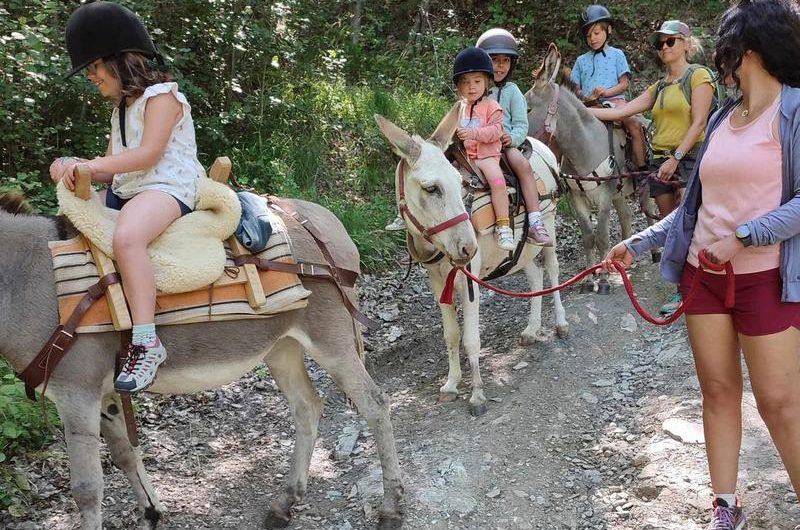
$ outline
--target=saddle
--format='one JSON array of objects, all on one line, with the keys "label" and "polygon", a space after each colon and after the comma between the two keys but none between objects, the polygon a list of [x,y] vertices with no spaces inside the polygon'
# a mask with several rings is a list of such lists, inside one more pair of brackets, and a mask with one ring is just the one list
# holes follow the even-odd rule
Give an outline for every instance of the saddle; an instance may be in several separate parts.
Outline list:
[{"label": "saddle", "polygon": [[[491,233],[495,230],[496,217],[491,202],[491,192],[486,178],[477,166],[468,159],[461,143],[455,143],[450,146],[445,154],[462,176],[462,198],[470,215],[473,226],[477,233],[483,235]],[[512,226],[514,230],[524,229],[527,222],[526,209],[518,177],[511,168],[505,153],[501,153],[500,165],[506,182],[509,199],[509,216],[513,221]],[[542,212],[551,207],[555,207],[556,192],[548,192],[545,182],[539,176],[540,169],[535,170],[537,189],[540,201],[540,208]],[[534,156],[538,157],[534,161],[536,166],[543,165],[541,170],[553,172],[549,165],[536,150],[530,141],[526,140],[519,148],[528,161]]]},{"label": "saddle", "polygon": [[[148,247],[156,278],[157,294],[155,324],[160,325],[249,318],[266,318],[282,312],[305,307],[310,291],[306,290],[297,274],[290,270],[259,270],[258,263],[296,265],[280,208],[274,204],[269,206],[271,234],[268,245],[253,256],[236,237],[231,235],[239,227],[242,210],[239,197],[225,183],[230,173],[230,159],[220,157],[209,171],[210,179],[199,179],[196,210],[177,220]],[[81,233],[73,240],[50,242],[61,324],[65,323],[88,290],[101,278],[114,272],[112,237],[118,212],[105,207],[89,188],[73,194],[61,185],[57,193],[62,211]],[[131,323],[126,301],[120,284],[107,287],[106,304],[100,299],[91,305],[79,323],[77,332],[101,332],[130,329]]]}]

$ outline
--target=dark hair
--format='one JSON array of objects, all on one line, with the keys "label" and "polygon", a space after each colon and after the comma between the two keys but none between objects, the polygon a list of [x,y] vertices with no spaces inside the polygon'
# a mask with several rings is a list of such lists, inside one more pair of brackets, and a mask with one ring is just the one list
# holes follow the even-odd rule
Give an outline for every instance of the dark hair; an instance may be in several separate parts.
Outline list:
[{"label": "dark hair", "polygon": [[735,72],[741,66],[743,57],[748,50],[758,53],[761,57],[766,71],[782,83],[795,87],[800,87],[800,8],[795,0],[740,0],[737,4],[728,9],[722,17],[719,28],[714,57],[715,64],[721,79],[725,79],[730,75],[738,85],[739,79]]},{"label": "dark hair", "polygon": [[137,98],[143,94],[147,87],[155,84],[172,81],[174,77],[157,63],[141,53],[133,52],[122,52],[119,57],[111,56],[103,59],[106,67],[112,75],[121,81],[122,87],[122,97],[130,97]]},{"label": "dark hair", "polygon": [[584,38],[588,39],[589,35],[595,26],[599,26],[605,31],[608,36],[610,36],[610,31],[609,31],[612,26],[611,22],[608,20],[601,20],[586,26],[584,32]]}]

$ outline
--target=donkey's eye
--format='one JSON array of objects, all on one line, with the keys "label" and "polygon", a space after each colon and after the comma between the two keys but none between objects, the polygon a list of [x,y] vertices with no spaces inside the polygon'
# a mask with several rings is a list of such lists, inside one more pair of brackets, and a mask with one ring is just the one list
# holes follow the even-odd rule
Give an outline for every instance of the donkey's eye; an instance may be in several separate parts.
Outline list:
[{"label": "donkey's eye", "polygon": [[424,191],[430,194],[441,194],[441,192],[440,188],[436,185],[432,185],[427,187],[423,187]]}]

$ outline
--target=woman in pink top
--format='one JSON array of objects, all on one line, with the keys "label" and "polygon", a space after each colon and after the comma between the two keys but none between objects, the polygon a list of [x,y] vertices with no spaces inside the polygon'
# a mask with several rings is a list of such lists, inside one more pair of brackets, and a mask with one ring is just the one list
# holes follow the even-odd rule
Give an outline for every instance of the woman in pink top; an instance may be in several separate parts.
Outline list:
[{"label": "woman in pink top", "polygon": [[759,412],[782,459],[796,494],[800,494],[800,288],[800,269],[797,258],[800,241],[800,76],[800,8],[795,0],[741,0],[722,17],[715,52],[715,64],[726,84],[739,86],[742,97],[731,101],[709,121],[708,134],[681,206],[662,221],[613,248],[604,262],[605,267],[613,260],[629,264],[634,257],[656,246],[665,246],[662,269],[673,281],[680,273],[680,288],[685,300],[697,271],[700,251],[715,263],[731,263],[733,274],[704,271],[693,299],[686,306],[686,322],[703,399],[703,420],[709,472],[714,495],[712,520],[708,530],[741,530],[748,524],[736,492],[742,436],[743,353]]},{"label": "woman in pink top", "polygon": [[502,146],[503,126],[503,109],[495,100],[487,98],[490,80],[493,75],[493,67],[491,57],[482,49],[475,47],[463,49],[456,57],[453,68],[453,81],[462,100],[460,119],[460,126],[457,130],[457,136],[463,143],[468,156],[484,174],[490,187],[493,207],[496,219],[496,227],[495,231],[498,245],[502,250],[511,251],[515,248],[513,236],[510,226],[508,197],[504,177],[499,164]]}]

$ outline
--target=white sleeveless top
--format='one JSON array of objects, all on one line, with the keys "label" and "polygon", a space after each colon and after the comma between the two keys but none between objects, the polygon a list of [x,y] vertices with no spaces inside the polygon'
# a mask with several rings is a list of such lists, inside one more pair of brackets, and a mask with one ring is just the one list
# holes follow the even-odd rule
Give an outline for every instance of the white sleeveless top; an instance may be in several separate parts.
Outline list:
[{"label": "white sleeveless top", "polygon": [[111,190],[122,199],[128,199],[145,190],[158,190],[169,194],[194,210],[196,195],[196,180],[206,176],[204,168],[198,160],[194,126],[189,103],[183,94],[179,92],[177,83],[169,82],[152,85],[126,109],[125,124],[127,147],[123,147],[119,127],[119,107],[114,108],[111,119],[111,153],[115,155],[140,146],[144,128],[144,119],[146,102],[150,97],[171,92],[181,104],[183,108],[183,115],[174,128],[162,157],[154,166],[143,170],[113,175]]}]

